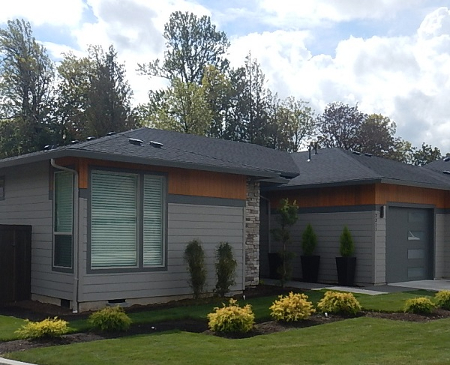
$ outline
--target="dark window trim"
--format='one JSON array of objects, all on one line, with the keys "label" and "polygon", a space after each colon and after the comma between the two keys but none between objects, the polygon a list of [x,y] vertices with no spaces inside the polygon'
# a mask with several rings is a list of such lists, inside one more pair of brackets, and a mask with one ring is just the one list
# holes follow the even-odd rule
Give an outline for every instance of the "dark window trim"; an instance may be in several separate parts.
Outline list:
[{"label": "dark window trim", "polygon": [[5,200],[6,181],[6,180],[5,176],[0,176],[0,189],[1,187],[0,194],[0,200]]},{"label": "dark window trim", "polygon": [[[148,272],[168,271],[168,173],[147,170],[118,168],[92,165],[89,167],[87,197],[88,195],[87,230],[87,257],[86,272],[89,274]],[[139,197],[138,206],[138,256],[138,265],[134,267],[121,267],[99,268],[92,268],[91,245],[91,240],[92,228],[91,224],[92,218],[91,195],[91,178],[93,170],[115,173],[126,173],[138,175],[138,193]],[[163,265],[159,267],[151,267],[143,265],[143,205],[141,201],[143,194],[143,181],[145,175],[154,176],[159,176],[163,177],[163,222]]]}]

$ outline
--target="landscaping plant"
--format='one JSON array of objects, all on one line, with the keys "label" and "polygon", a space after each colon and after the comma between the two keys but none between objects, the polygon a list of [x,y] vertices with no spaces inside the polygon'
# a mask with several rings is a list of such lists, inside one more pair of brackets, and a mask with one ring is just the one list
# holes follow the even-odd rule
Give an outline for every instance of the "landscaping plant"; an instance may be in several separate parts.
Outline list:
[{"label": "landscaping plant", "polygon": [[306,256],[312,256],[317,245],[317,236],[313,229],[312,225],[308,224],[302,234],[302,248],[303,254]]},{"label": "landscaping plant", "polygon": [[404,312],[419,314],[429,314],[433,312],[435,308],[435,304],[431,301],[431,299],[424,297],[419,297],[417,298],[413,298],[406,301],[405,305]]},{"label": "landscaping plant", "polygon": [[270,308],[271,312],[271,316],[277,321],[290,322],[294,322],[305,319],[309,318],[311,314],[315,312],[312,302],[308,301],[308,296],[304,294],[299,293],[295,294],[291,291],[288,296],[280,295],[278,300],[275,301]]},{"label": "landscaping plant", "polygon": [[356,315],[361,309],[361,305],[352,293],[346,293],[330,291],[327,291],[324,296],[317,305],[318,310],[323,313],[330,313],[352,315]]},{"label": "landscaping plant", "polygon": [[288,250],[288,245],[292,242],[290,230],[289,228],[297,222],[298,218],[298,207],[295,200],[290,204],[288,199],[281,199],[277,212],[277,220],[280,227],[270,230],[276,242],[280,242],[282,246],[280,254],[281,260],[282,261],[281,266],[278,270],[280,275],[281,286],[284,287],[285,283],[290,279],[292,272],[292,267],[291,262],[294,257],[294,253]]},{"label": "landscaping plant", "polygon": [[354,252],[354,246],[353,239],[351,235],[350,231],[347,226],[344,226],[343,231],[340,237],[340,253],[342,257],[349,257],[353,256]]},{"label": "landscaping plant", "polygon": [[436,303],[438,307],[446,310],[450,310],[450,290],[442,290],[444,291],[440,291],[435,295]]},{"label": "landscaping plant", "polygon": [[184,258],[188,265],[188,269],[190,274],[189,284],[193,290],[194,298],[198,299],[203,291],[205,285],[206,279],[205,256],[200,240],[193,240],[188,243],[184,253]]},{"label": "landscaping plant", "polygon": [[93,313],[89,316],[89,322],[93,327],[106,332],[124,331],[128,330],[132,322],[128,315],[124,311],[122,307],[117,306],[113,307],[106,307],[100,310]]},{"label": "landscaping plant", "polygon": [[65,321],[55,317],[53,318],[48,318],[42,321],[38,322],[34,322],[27,320],[27,323],[25,324],[19,329],[16,332],[20,338],[29,339],[49,338],[60,337],[68,332],[68,323]]},{"label": "landscaping plant", "polygon": [[248,304],[241,308],[235,299],[230,299],[229,305],[223,304],[223,308],[215,307],[213,312],[207,315],[209,321],[208,326],[212,331],[220,333],[247,333],[253,329],[255,316],[250,305]]},{"label": "landscaping plant", "polygon": [[235,283],[234,276],[235,278],[235,271],[237,264],[236,260],[234,259],[231,245],[227,242],[221,242],[217,249],[216,256],[217,260],[216,265],[216,271],[217,281],[215,289],[215,292],[222,297],[229,292],[229,288]]}]

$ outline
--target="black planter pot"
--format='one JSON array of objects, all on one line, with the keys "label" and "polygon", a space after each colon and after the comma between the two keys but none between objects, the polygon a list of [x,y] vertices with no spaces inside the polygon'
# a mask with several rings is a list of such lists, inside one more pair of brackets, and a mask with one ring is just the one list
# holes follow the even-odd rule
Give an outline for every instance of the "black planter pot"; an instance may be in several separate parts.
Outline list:
[{"label": "black planter pot", "polygon": [[316,283],[318,282],[318,278],[320,262],[320,256],[316,255],[311,255],[309,256],[301,256],[302,274],[302,278],[304,282]]},{"label": "black planter pot", "polygon": [[269,265],[269,277],[272,279],[280,279],[281,277],[279,273],[279,269],[282,265],[282,259],[278,253],[268,253]]},{"label": "black planter pot", "polygon": [[338,277],[338,284],[345,286],[354,286],[355,281],[356,261],[356,257],[336,257],[336,262]]}]

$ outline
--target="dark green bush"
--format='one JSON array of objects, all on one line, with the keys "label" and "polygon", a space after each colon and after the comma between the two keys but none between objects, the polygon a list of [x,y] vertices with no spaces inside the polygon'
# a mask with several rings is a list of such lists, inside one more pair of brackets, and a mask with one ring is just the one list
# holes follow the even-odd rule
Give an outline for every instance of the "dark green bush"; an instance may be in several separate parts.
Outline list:
[{"label": "dark green bush", "polygon": [[353,256],[354,250],[354,245],[352,236],[347,226],[344,226],[343,231],[340,237],[340,252],[341,256],[345,257],[349,257]]},{"label": "dark green bush", "polygon": [[193,290],[194,294],[194,298],[199,298],[204,288],[206,280],[205,256],[203,249],[199,240],[191,240],[187,245],[184,255],[185,261],[187,262],[190,275],[189,284]]},{"label": "dark green bush", "polygon": [[106,307],[101,310],[97,311],[90,315],[89,320],[88,320],[92,327],[99,329],[99,330],[107,332],[124,331],[128,330],[132,322],[131,320],[121,307],[118,306],[114,307]]},{"label": "dark green bush", "polygon": [[317,236],[314,231],[311,224],[308,224],[305,229],[302,235],[302,246],[303,254],[306,256],[311,256],[314,252],[315,249],[317,245]]},{"label": "dark green bush", "polygon": [[229,288],[235,283],[234,276],[235,278],[235,270],[238,263],[234,259],[231,245],[227,242],[221,242],[217,249],[216,256],[217,261],[216,264],[216,271],[217,281],[215,289],[215,292],[221,296],[223,296],[229,292]]}]

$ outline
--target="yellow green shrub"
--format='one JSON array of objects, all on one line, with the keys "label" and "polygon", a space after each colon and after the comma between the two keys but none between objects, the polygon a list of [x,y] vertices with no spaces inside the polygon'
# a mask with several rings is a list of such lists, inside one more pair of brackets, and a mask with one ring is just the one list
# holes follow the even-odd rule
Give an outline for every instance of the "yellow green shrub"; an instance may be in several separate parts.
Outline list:
[{"label": "yellow green shrub", "polygon": [[441,308],[448,310],[450,310],[450,290],[442,290],[444,291],[440,291],[437,293],[435,295],[436,302],[438,307]]},{"label": "yellow green shrub", "polygon": [[425,297],[420,297],[416,298],[408,299],[405,304],[404,311],[404,312],[420,314],[428,314],[433,312],[435,308],[435,305],[429,298]]},{"label": "yellow green shrub", "polygon": [[16,332],[20,338],[29,339],[47,338],[54,337],[60,337],[68,332],[68,323],[65,321],[55,317],[53,318],[48,318],[42,321],[38,322],[34,322],[27,320],[25,324],[19,329]]},{"label": "yellow green shrub", "polygon": [[275,301],[269,309],[271,310],[271,315],[276,321],[293,322],[309,318],[311,314],[315,312],[312,302],[308,301],[308,296],[304,294],[295,294],[291,291],[288,296],[284,296],[280,295],[278,300]]},{"label": "yellow green shrub", "polygon": [[91,314],[88,321],[93,327],[105,332],[124,331],[128,330],[132,322],[128,315],[124,312],[123,308],[117,306],[115,307],[106,307],[98,311]]},{"label": "yellow green shrub", "polygon": [[215,332],[226,333],[247,333],[253,329],[255,316],[254,315],[250,305],[248,304],[241,308],[234,299],[230,299],[229,305],[223,304],[222,308],[215,307],[213,312],[208,314],[209,321],[208,325],[211,330]]},{"label": "yellow green shrub", "polygon": [[341,292],[327,291],[322,299],[318,303],[317,307],[320,312],[327,313],[343,314],[352,315],[356,315],[361,309],[361,305],[357,300],[352,293],[345,293]]}]

